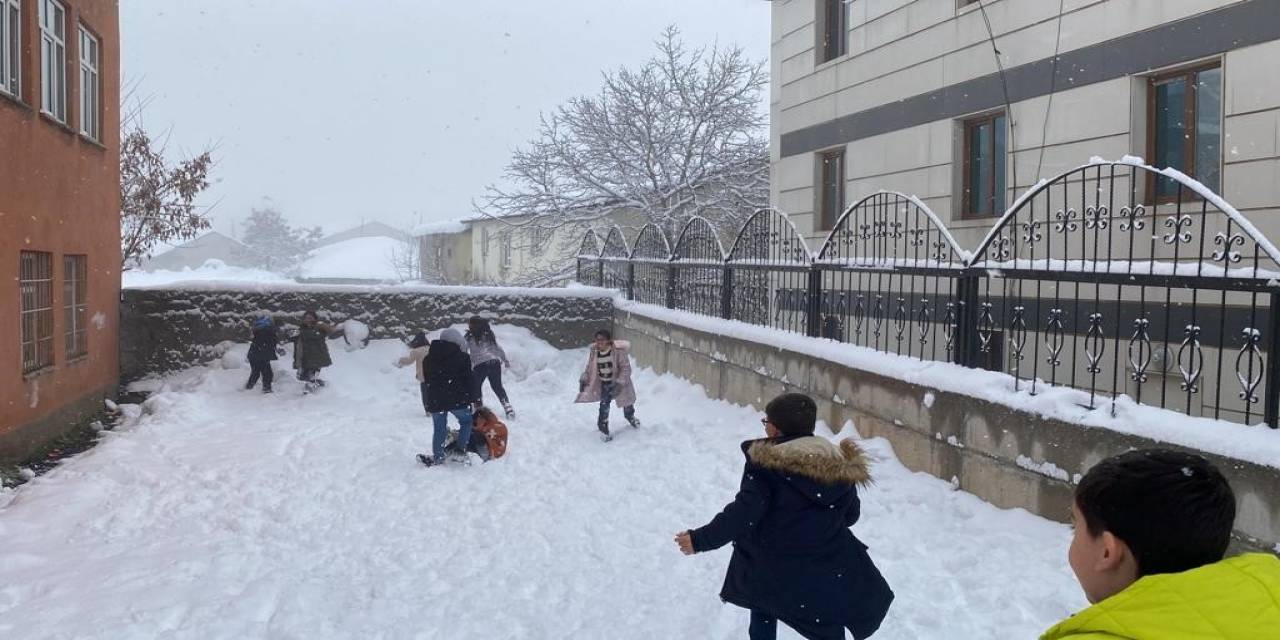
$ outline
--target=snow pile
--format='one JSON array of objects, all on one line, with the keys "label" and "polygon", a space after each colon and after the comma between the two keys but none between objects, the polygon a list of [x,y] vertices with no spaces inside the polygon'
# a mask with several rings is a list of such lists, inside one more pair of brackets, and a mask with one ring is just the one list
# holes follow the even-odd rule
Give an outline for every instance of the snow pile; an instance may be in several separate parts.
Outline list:
[{"label": "snow pile", "polygon": [[395,267],[394,255],[404,252],[404,243],[393,238],[383,237],[361,237],[332,244],[315,249],[310,257],[301,266],[299,277],[306,279],[353,279],[383,281],[400,281],[402,277]]},{"label": "snow pile", "polygon": [[[327,388],[305,398],[291,374],[280,371],[274,396],[241,390],[248,371],[201,367],[148,382],[154,393],[131,425],[104,434],[100,445],[11,493],[0,519],[0,637],[145,638],[451,637],[456,638],[745,638],[748,613],[718,600],[729,549],[685,559],[670,540],[676,531],[707,522],[735,493],[743,461],[738,441],[761,435],[757,411],[708,399],[697,386],[643,369],[636,371],[642,431],[625,430],[608,446],[595,437],[595,406],[571,404],[587,351],[557,351],[521,329],[494,327],[513,362],[506,382],[521,418],[511,426],[511,446],[505,459],[469,468],[422,468],[413,458],[431,437],[412,369],[392,365],[408,348],[394,340],[375,341],[359,351],[334,350]],[[864,441],[877,483],[863,493],[862,520],[854,527],[898,595],[878,639],[1032,637],[1086,603],[1065,562],[1068,528],[1017,510],[1000,510],[929,475],[906,471],[885,440]],[[243,359],[245,344],[227,350]]]},{"label": "snow pile", "polygon": [[185,269],[181,271],[166,271],[162,270],[149,272],[138,270],[130,270],[122,273],[122,286],[126,288],[135,288],[153,286],[163,286],[178,282],[236,281],[261,284],[278,283],[290,283],[294,281],[277,273],[257,269],[231,266],[219,259],[210,259],[197,269]]},{"label": "snow pile", "polygon": [[454,220],[440,221],[425,223],[414,228],[411,233],[416,237],[431,235],[453,234],[462,233],[469,229],[469,224],[464,220]]},{"label": "snow pile", "polygon": [[810,337],[777,329],[628,301],[615,296],[616,308],[642,316],[698,330],[787,350],[936,390],[950,392],[1002,404],[1011,408],[1078,425],[1082,428],[1099,427],[1280,469],[1280,432],[1261,425],[1247,425],[1187,415],[1138,403],[1124,394],[1113,402],[1101,394],[1094,399],[1098,409],[1088,410],[1089,393],[1081,390],[1038,382],[1036,395],[1029,394],[1030,382],[1024,379],[1016,392],[1012,377],[1004,373],[965,368],[949,363],[927,361],[827,339]]}]

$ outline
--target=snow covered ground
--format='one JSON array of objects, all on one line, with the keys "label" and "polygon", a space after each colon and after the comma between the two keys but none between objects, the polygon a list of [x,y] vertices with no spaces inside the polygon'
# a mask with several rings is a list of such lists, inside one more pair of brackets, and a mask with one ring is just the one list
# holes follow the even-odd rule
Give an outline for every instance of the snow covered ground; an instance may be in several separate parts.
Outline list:
[{"label": "snow covered ground", "polygon": [[[639,414],[646,426],[604,445],[595,435],[593,406],[570,404],[585,351],[557,352],[520,329],[499,327],[499,336],[513,360],[509,388],[521,418],[511,424],[511,445],[506,458],[476,467],[423,468],[412,457],[429,446],[429,432],[411,370],[391,366],[406,348],[394,341],[375,341],[366,349],[347,353],[335,342],[327,389],[306,398],[287,372],[271,396],[244,391],[243,344],[217,363],[150,382],[155,392],[137,422],[105,435],[101,445],[0,499],[0,638],[743,638],[747,612],[721,603],[717,596],[730,549],[685,559],[670,540],[676,531],[705,523],[734,494],[742,463],[738,441],[759,435],[758,412],[708,399],[701,389],[676,378],[638,370]],[[886,440],[869,440],[877,484],[863,493],[863,518],[856,526],[898,597],[877,639],[960,638],[1029,638],[1086,604],[1066,564],[1067,528],[1021,511],[1002,511],[933,477],[909,472],[897,462]]]}]

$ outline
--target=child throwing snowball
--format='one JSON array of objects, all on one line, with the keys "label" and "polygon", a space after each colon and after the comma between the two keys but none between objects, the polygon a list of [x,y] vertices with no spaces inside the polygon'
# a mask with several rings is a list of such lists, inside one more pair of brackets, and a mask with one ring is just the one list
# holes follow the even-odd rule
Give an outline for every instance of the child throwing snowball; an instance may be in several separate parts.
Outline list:
[{"label": "child throwing snowball", "polygon": [[318,376],[321,369],[330,366],[332,362],[326,339],[340,335],[340,331],[336,330],[328,324],[320,322],[316,311],[306,311],[299,326],[294,355],[294,367],[298,372],[298,379],[304,382],[304,390],[308,393],[326,384]]},{"label": "child throwing snowball", "polygon": [[469,318],[466,339],[474,375],[475,390],[474,394],[477,401],[482,401],[483,385],[486,379],[501,403],[508,419],[515,419],[515,413],[502,382],[502,369],[510,366],[506,353],[498,343],[488,321],[478,316]]},{"label": "child throwing snowball", "polygon": [[270,317],[263,316],[254,321],[252,328],[252,337],[247,358],[251,368],[251,372],[245,388],[253,389],[260,377],[262,381],[262,390],[265,395],[273,392],[272,386],[274,375],[271,362],[277,359],[278,335],[276,328]]},{"label": "child throwing snowball", "polygon": [[597,425],[603,441],[608,442],[612,440],[609,425],[610,404],[615,403],[622,408],[624,417],[634,429],[642,426],[635,414],[636,393],[632,381],[632,369],[629,357],[629,343],[621,340],[614,340],[609,330],[601,329],[595,333],[595,340],[591,348],[585,370],[580,378],[580,392],[576,399],[577,403],[599,402],[599,411]]},{"label": "child throwing snowball", "polygon": [[763,422],[767,438],[744,442],[741,447],[746,459],[738,495],[705,526],[679,533],[675,541],[684,555],[715,550],[727,544],[734,545],[720,598],[750,611],[750,639],[757,640],[775,639],[779,620],[810,640],[843,639],[846,628],[858,639],[868,638],[879,628],[893,599],[892,591],[868,555],[865,546],[848,530],[861,515],[857,488],[870,482],[867,460],[857,444],[847,438],[838,446],[814,434],[817,410],[814,400],[802,394],[783,394],[767,404]]}]

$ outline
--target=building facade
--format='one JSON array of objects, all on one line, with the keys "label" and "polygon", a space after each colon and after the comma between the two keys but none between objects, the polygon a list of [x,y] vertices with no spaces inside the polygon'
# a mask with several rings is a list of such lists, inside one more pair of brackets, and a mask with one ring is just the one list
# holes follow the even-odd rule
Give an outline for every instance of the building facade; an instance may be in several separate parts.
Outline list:
[{"label": "building facade", "polygon": [[[1023,1],[1015,0],[778,0],[772,3],[772,198],[812,241],[820,242],[844,208],[882,189],[916,195],[936,213],[964,247],[973,249],[1000,214],[1027,188],[1099,156],[1110,160],[1138,155],[1157,167],[1175,167],[1218,192],[1272,238],[1280,236],[1280,83],[1275,82],[1280,51],[1280,0],[1187,0],[1169,3],[1140,0]],[[1152,201],[1162,201],[1166,185],[1142,185]]]},{"label": "building facade", "polygon": [[117,332],[121,264],[119,208],[119,33],[117,0],[0,0],[0,197],[0,263],[7,292],[0,297],[0,443],[0,460],[17,460],[33,453],[45,442],[101,409],[103,398],[113,394],[118,375]]},{"label": "building facade", "polygon": [[198,269],[209,260],[219,260],[228,265],[235,266],[244,266],[243,252],[245,248],[243,244],[232,238],[216,231],[211,231],[153,256],[142,262],[139,268],[145,271],[165,270],[170,271],[181,271],[185,269]]}]

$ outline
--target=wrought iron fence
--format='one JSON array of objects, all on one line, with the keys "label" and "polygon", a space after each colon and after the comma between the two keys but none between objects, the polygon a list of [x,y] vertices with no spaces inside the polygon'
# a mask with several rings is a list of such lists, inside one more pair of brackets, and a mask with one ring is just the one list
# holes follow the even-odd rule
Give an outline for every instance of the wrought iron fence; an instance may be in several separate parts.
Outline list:
[{"label": "wrought iron fence", "polygon": [[620,229],[612,228],[602,243],[593,231],[584,237],[578,260],[578,281],[622,290],[629,299],[831,339],[893,354],[1006,372],[1014,388],[1036,393],[1046,385],[1079,388],[1082,405],[1097,409],[1100,399],[1129,397],[1135,402],[1194,415],[1277,427],[1280,408],[1280,302],[1280,251],[1234,208],[1187,176],[1138,164],[1097,162],[1065,173],[1028,191],[1004,213],[972,254],[960,248],[941,220],[920,200],[895,192],[876,193],[848,207],[815,255],[787,216],[774,210],[759,211],[746,221],[726,255],[714,228],[703,219],[690,220],[672,244],[658,227],[644,227],[629,253]]}]

